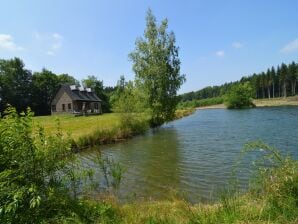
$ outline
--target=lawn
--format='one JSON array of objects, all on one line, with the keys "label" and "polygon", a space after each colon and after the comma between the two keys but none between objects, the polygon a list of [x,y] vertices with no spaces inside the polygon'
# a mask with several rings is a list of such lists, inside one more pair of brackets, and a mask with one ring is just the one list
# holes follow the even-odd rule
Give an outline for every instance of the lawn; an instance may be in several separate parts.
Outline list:
[{"label": "lawn", "polygon": [[[75,140],[79,140],[79,137],[88,136],[92,135],[97,132],[107,132],[112,131],[116,129],[120,129],[120,113],[106,113],[108,114],[89,116],[80,116],[76,117],[70,114],[64,115],[46,116],[42,116],[34,117],[33,120],[34,127],[36,128],[40,126],[44,128],[46,134],[49,135],[54,134],[57,130],[58,125],[58,121],[60,122],[60,126],[63,133],[66,134],[70,133],[72,138]],[[195,110],[176,110],[176,117],[177,119],[191,114]],[[137,116],[143,121],[149,120],[149,116]]]},{"label": "lawn", "polygon": [[117,127],[120,123],[120,118],[119,114],[115,113],[108,113],[108,114],[89,116],[82,116],[76,117],[72,115],[66,115],[46,116],[42,116],[34,117],[33,120],[34,126],[39,125],[45,128],[45,134],[54,134],[57,130],[57,123],[59,120],[62,131],[66,134],[70,133],[73,139],[77,140],[79,136],[91,134],[97,130],[109,130]]}]

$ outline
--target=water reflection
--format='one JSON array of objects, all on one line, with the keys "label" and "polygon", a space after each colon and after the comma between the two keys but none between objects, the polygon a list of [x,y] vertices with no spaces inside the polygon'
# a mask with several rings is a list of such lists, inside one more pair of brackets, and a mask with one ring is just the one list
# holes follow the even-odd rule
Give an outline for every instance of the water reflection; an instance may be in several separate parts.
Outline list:
[{"label": "water reflection", "polygon": [[180,145],[176,129],[173,127],[169,128],[157,129],[147,134],[145,138],[144,137],[118,145],[108,146],[109,150],[108,151],[103,148],[103,152],[114,157],[125,167],[126,171],[124,175],[125,180],[122,185],[120,191],[122,198],[129,198],[133,196],[137,198],[149,198],[151,197],[156,198],[167,197],[169,190],[179,188],[180,180],[180,173],[179,164],[181,163],[180,158]]}]

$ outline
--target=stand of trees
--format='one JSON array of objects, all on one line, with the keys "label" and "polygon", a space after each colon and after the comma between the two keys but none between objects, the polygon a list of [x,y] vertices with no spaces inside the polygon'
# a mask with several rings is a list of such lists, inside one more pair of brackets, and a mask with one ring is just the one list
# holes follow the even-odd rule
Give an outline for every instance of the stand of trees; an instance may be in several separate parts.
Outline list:
[{"label": "stand of trees", "polygon": [[[52,112],[50,107],[51,101],[59,88],[61,84],[78,85],[81,83],[73,77],[67,74],[63,74],[57,75],[46,69],[42,69],[42,71],[33,73],[29,70],[25,68],[25,65],[22,60],[18,58],[7,60],[0,60],[0,113],[4,111],[8,104],[16,108],[18,112],[25,111],[27,107],[31,107],[35,114],[36,115],[48,115]],[[88,76],[88,78],[83,80],[82,82],[85,87],[93,88],[96,93],[103,101],[103,112],[110,112],[109,98],[109,94],[116,89],[113,87],[104,87],[103,82],[99,80],[94,76]]]},{"label": "stand of trees", "polygon": [[298,63],[293,62],[287,65],[283,63],[275,68],[275,67],[268,68],[266,72],[265,71],[258,74],[255,73],[249,76],[244,76],[238,81],[234,82],[226,83],[220,86],[209,86],[198,91],[186,93],[181,95],[181,101],[187,101],[204,99],[223,96],[234,86],[240,83],[250,82],[253,89],[253,97],[257,99],[264,98],[269,98],[293,96],[297,94],[298,92],[297,84],[298,80]]}]

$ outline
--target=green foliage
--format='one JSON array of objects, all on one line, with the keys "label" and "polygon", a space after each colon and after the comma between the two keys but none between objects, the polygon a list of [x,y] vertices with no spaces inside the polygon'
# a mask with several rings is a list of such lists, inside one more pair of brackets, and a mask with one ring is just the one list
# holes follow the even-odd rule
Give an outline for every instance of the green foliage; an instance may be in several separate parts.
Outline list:
[{"label": "green foliage", "polygon": [[53,73],[46,69],[44,69],[40,72],[36,72],[33,74],[32,81],[32,106],[33,112],[34,110],[37,115],[46,115],[51,113],[51,101],[54,97],[59,85],[59,81],[57,76]]},{"label": "green foliage", "polygon": [[298,215],[298,162],[288,156],[284,156],[276,149],[260,141],[257,141],[252,143],[247,144],[244,149],[245,153],[252,152],[260,152],[264,155],[257,162],[257,170],[258,176],[252,189],[254,196],[262,199],[266,202],[262,216],[265,219],[269,217],[273,220],[277,220],[282,223],[285,223],[291,221],[298,220],[297,213]]},{"label": "green foliage", "polygon": [[111,112],[111,107],[108,96],[103,85],[103,81],[98,80],[95,76],[88,76],[87,79],[82,80],[83,86],[86,88],[91,88],[102,101],[101,106],[102,106],[102,110],[104,113],[109,112]]},{"label": "green foliage", "polygon": [[215,97],[213,98],[204,99],[200,100],[196,100],[181,102],[178,104],[178,108],[181,109],[188,108],[192,108],[208,106],[220,104],[222,104],[224,101],[223,97]]},{"label": "green foliage", "polygon": [[18,112],[26,110],[27,106],[31,106],[31,99],[30,95],[31,91],[32,75],[31,71],[27,70],[22,60],[18,58],[7,60],[0,60],[0,112],[3,112],[7,105],[7,104],[11,104],[16,108]]},{"label": "green foliage", "polygon": [[59,74],[61,75],[57,75],[57,77],[59,81],[60,84],[75,85],[80,85],[79,81],[77,80],[73,77],[68,74]]},{"label": "green foliage", "polygon": [[119,88],[117,92],[119,92],[117,97],[114,103],[114,111],[120,113],[120,128],[122,132],[127,134],[132,133],[132,134],[136,133],[137,134],[142,132],[148,129],[148,125],[146,121],[142,119],[144,111],[146,106],[144,102],[146,102],[146,97],[138,90],[140,89],[135,88],[132,82],[127,82],[121,89]]},{"label": "green foliage", "polygon": [[253,107],[254,105],[252,101],[252,90],[251,86],[249,82],[245,82],[247,83],[240,84],[233,86],[227,94],[225,98],[225,103],[228,109],[239,109],[244,108]]},{"label": "green foliage", "polygon": [[180,61],[178,55],[178,47],[175,46],[175,36],[173,32],[167,32],[168,24],[166,19],[161,22],[160,27],[156,23],[156,19],[149,8],[147,13],[146,22],[146,29],[144,34],[144,38],[137,38],[135,50],[129,55],[131,60],[133,61],[133,69],[136,75],[136,83],[138,87],[147,97],[147,102],[151,112],[151,126],[157,126],[173,119],[176,107],[178,103],[177,91],[185,80],[185,76],[180,74]]},{"label": "green foliage", "polygon": [[121,181],[123,176],[124,170],[119,163],[114,161],[113,159],[108,157],[104,157],[100,154],[99,153],[95,159],[95,163],[99,166],[103,173],[106,184],[106,186],[109,191],[110,187],[112,187],[113,191],[115,191],[119,189]]},{"label": "green foliage", "polygon": [[27,110],[27,114],[23,114],[19,117],[13,108],[8,108],[5,116],[0,123],[0,156],[0,165],[1,169],[0,178],[0,184],[1,218],[7,222],[17,223],[22,223],[32,219],[32,221],[39,219],[41,210],[47,209],[50,213],[52,208],[46,207],[51,203],[56,200],[55,197],[62,195],[64,190],[60,183],[60,178],[57,174],[58,171],[63,173],[65,170],[65,157],[71,157],[70,146],[67,139],[64,138],[58,130],[57,136],[45,137],[41,128],[36,136],[31,131],[31,112]]},{"label": "green foliage", "polygon": [[104,217],[108,213],[113,213],[111,208],[99,203],[92,205],[84,200],[80,200],[72,196],[69,188],[69,184],[75,188],[75,183],[79,178],[70,165],[73,161],[74,155],[71,151],[70,144],[70,138],[63,136],[59,127],[59,121],[56,134],[51,136],[45,136],[43,129],[39,128],[37,133],[32,133],[32,114],[29,109],[26,113],[18,115],[15,109],[9,107],[5,112],[5,116],[0,121],[0,222],[3,223],[75,223],[89,223]]}]

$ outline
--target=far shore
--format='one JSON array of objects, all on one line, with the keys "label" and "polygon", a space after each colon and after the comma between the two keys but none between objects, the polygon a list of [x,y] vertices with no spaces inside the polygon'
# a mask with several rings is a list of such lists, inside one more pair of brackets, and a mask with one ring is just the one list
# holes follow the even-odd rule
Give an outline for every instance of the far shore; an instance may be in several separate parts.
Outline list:
[{"label": "far shore", "polygon": [[[266,107],[285,106],[298,106],[298,96],[290,96],[292,97],[282,98],[284,97],[279,98],[263,99],[258,99],[253,101],[257,108],[258,107]],[[201,107],[200,107],[195,108],[201,110],[208,109],[226,109],[226,106],[223,104],[216,104],[218,105],[213,105]]]}]

